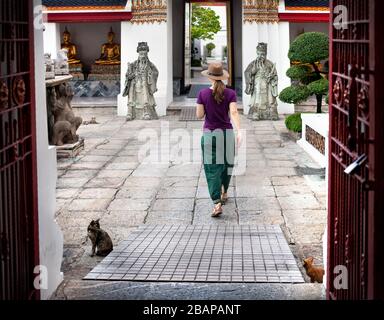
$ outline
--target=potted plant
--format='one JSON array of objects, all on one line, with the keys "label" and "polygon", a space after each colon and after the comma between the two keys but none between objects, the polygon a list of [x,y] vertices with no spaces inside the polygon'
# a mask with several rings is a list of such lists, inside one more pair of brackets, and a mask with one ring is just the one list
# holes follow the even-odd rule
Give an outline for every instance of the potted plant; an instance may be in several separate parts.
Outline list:
[{"label": "potted plant", "polygon": [[208,57],[212,57],[212,52],[216,47],[214,43],[211,42],[207,44],[206,47],[207,51],[207,55]]}]

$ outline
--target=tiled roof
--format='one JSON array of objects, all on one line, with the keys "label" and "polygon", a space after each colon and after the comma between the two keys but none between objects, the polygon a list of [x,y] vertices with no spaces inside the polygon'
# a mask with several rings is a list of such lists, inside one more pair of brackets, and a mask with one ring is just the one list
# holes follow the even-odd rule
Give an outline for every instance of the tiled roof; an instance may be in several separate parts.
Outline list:
[{"label": "tiled roof", "polygon": [[329,0],[285,0],[285,6],[288,7],[329,7]]},{"label": "tiled roof", "polygon": [[47,7],[61,7],[65,8],[78,7],[87,8],[98,7],[96,8],[103,7],[125,7],[127,3],[127,0],[42,0],[42,4]]}]

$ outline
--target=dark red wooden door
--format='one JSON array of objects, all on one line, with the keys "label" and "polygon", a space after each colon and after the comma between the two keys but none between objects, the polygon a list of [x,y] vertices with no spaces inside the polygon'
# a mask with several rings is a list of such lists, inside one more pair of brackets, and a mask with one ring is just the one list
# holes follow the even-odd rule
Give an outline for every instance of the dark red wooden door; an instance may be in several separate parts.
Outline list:
[{"label": "dark red wooden door", "polygon": [[[331,26],[330,143],[329,191],[328,240],[328,299],[365,299],[382,297],[383,291],[382,271],[383,265],[379,265],[383,255],[383,198],[384,194],[383,179],[383,156],[384,143],[383,132],[383,92],[377,85],[383,78],[382,45],[379,40],[379,29],[383,30],[383,22],[374,18],[379,11],[377,6],[383,7],[383,0],[333,0],[331,4],[332,13],[337,6],[343,11],[336,10],[331,21],[335,21],[341,12],[346,13],[346,26]],[[344,171],[360,157],[361,163],[351,174]],[[345,276],[344,280],[340,277],[341,273]]]},{"label": "dark red wooden door", "polygon": [[37,212],[36,163],[35,118],[33,34],[32,0],[1,0],[0,5],[0,129],[0,294],[0,300],[9,299],[38,299],[38,293],[33,286],[34,276],[33,271],[38,262]]}]

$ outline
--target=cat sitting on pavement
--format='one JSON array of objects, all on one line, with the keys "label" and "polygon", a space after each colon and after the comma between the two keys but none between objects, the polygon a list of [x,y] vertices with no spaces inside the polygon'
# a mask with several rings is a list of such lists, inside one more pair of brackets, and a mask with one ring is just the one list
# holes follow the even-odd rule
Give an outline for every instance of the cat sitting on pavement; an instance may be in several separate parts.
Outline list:
[{"label": "cat sitting on pavement", "polygon": [[100,226],[99,219],[95,220],[92,220],[87,229],[88,236],[90,239],[92,243],[92,249],[91,256],[92,258],[95,254],[95,250],[97,256],[105,256],[109,254],[113,249],[113,244],[111,239],[107,232],[100,228]]}]

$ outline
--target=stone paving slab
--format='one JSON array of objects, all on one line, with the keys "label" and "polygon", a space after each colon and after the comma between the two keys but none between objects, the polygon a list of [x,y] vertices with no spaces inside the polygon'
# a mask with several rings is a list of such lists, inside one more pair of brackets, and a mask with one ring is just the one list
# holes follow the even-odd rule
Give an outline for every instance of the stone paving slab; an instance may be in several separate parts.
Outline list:
[{"label": "stone paving slab", "polygon": [[219,226],[196,225],[192,226],[176,225],[153,225],[149,224],[140,227],[134,231],[99,264],[83,279],[90,280],[152,281],[191,282],[259,282],[302,283],[304,280],[279,225],[266,225],[244,226],[239,225]]},{"label": "stone paving slab", "polygon": [[196,194],[196,187],[165,187],[167,188],[163,188],[158,191],[157,198],[162,199],[166,198],[167,199],[175,199],[190,198],[194,198]]}]

